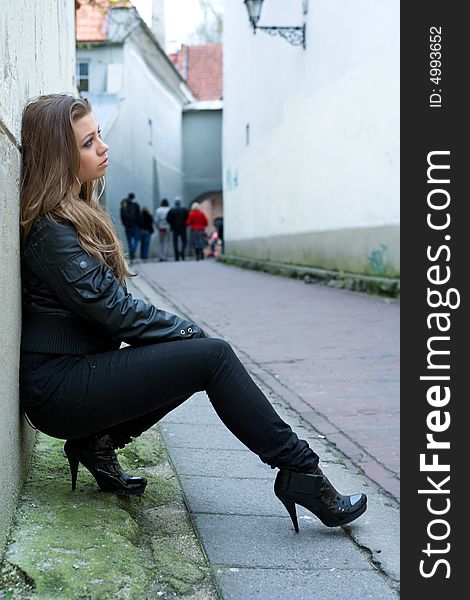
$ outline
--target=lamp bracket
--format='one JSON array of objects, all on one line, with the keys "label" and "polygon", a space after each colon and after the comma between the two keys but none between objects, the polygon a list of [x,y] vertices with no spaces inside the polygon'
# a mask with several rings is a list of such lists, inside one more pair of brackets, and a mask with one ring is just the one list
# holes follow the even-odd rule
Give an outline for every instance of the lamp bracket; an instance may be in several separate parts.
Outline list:
[{"label": "lamp bracket", "polygon": [[302,26],[295,27],[273,26],[253,26],[254,31],[255,33],[257,29],[265,31],[268,34],[274,37],[274,36],[278,35],[283,38],[289,43],[295,46],[301,46],[305,49],[306,46],[305,41],[305,34],[306,26],[305,24]]}]

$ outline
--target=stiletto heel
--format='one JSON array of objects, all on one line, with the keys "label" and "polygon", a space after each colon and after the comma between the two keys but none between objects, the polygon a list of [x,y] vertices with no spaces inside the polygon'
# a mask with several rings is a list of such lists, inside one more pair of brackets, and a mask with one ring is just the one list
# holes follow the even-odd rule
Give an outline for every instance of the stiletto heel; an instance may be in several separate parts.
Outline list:
[{"label": "stiletto heel", "polygon": [[341,526],[351,522],[364,513],[367,508],[367,496],[363,494],[354,494],[350,496],[339,494],[318,466],[312,473],[305,473],[283,469],[278,472],[274,486],[275,493],[279,500],[283,503],[291,517],[295,530],[299,532],[295,505],[298,504],[309,510],[314,514],[328,527]]},{"label": "stiletto heel", "polygon": [[108,434],[102,437],[83,440],[66,440],[64,450],[69,462],[72,478],[72,490],[75,490],[79,463],[86,467],[93,476],[101,490],[118,495],[141,495],[144,491],[147,484],[146,478],[126,474],[122,469],[117,459],[112,439]]},{"label": "stiletto heel", "polygon": [[68,460],[70,468],[72,481],[72,491],[75,491],[76,487],[77,475],[78,471],[79,461],[78,459],[72,456],[67,455]]},{"label": "stiletto heel", "polygon": [[294,501],[291,501],[286,498],[279,498],[289,514],[293,524],[295,530],[298,534],[299,530],[298,521],[296,511],[296,505]]}]

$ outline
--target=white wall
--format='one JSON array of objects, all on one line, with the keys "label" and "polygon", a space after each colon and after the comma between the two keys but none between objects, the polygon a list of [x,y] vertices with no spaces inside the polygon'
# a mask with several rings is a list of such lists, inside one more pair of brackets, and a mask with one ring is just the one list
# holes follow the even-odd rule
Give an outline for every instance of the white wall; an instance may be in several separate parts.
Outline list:
[{"label": "white wall", "polygon": [[87,48],[88,44],[79,44],[77,48],[76,57],[77,62],[89,62],[89,89],[96,93],[109,93],[109,69],[110,65],[122,65],[123,60],[122,53],[122,45],[104,46],[99,46],[92,49]]},{"label": "white wall", "polygon": [[[142,206],[146,205],[153,212],[163,197],[181,196],[183,191],[182,109],[184,104],[192,97],[170,61],[155,43],[149,32],[133,10],[113,9],[113,22],[115,26],[115,38],[110,37],[109,44],[93,46],[80,45],[77,54],[80,60],[90,61],[91,84],[89,92],[84,93],[96,107],[96,113],[102,127],[104,138],[109,147],[110,164],[106,176],[106,187],[103,200],[116,225],[126,249],[126,241],[120,218],[120,202],[130,191],[135,194],[137,202]],[[110,95],[107,88],[109,64],[120,74]],[[152,255],[156,240],[154,239],[150,250]],[[130,34],[123,37],[123,30]],[[116,23],[124,24],[120,29]]]},{"label": "white wall", "polygon": [[119,230],[121,228],[119,213],[120,200],[130,192],[134,192],[138,203],[142,206],[147,205],[152,212],[160,203],[160,199],[165,196],[171,199],[175,195],[182,196],[182,99],[175,96],[154,74],[146,64],[133,43],[129,39],[124,48],[123,86],[118,116],[110,129],[106,141],[110,146],[110,165],[107,175],[106,204]]},{"label": "white wall", "polygon": [[[133,9],[113,8],[108,44],[96,45],[78,44],[77,59],[90,62],[90,91],[82,93],[90,100],[102,128],[104,140],[109,146],[110,163],[106,176],[106,187],[102,200],[112,217],[126,250],[127,244],[120,218],[120,201],[132,191],[141,207],[146,205],[152,213],[163,197],[182,196],[183,187],[182,158],[182,109],[190,95],[172,64],[155,42],[151,34]],[[109,90],[109,65],[118,76],[113,78],[113,88]],[[151,256],[155,254],[156,235],[149,251]]]},{"label": "white wall", "polygon": [[28,457],[34,438],[32,431],[20,415],[18,400],[18,374],[21,320],[19,237],[19,204],[18,193],[20,161],[19,149],[21,116],[24,104],[29,98],[43,93],[62,92],[74,92],[74,0],[36,0],[32,2],[15,2],[11,0],[0,0],[0,120],[0,280],[0,390],[0,555],[3,549]]},{"label": "white wall", "polygon": [[[260,25],[300,25],[307,22],[307,50],[260,31],[253,35],[243,2],[226,2],[224,38],[224,111],[223,134],[224,207],[227,252],[323,267],[382,274],[396,274],[399,268],[399,0],[330,0],[321,4],[310,0],[308,15],[302,15],[302,0],[270,0],[264,3]],[[246,144],[246,124],[250,128],[250,143]]]}]

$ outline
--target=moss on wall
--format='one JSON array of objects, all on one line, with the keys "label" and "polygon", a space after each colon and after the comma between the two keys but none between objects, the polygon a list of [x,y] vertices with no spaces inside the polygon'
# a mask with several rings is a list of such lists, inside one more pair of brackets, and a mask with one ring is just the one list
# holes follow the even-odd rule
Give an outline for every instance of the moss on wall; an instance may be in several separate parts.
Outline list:
[{"label": "moss on wall", "polygon": [[67,461],[63,451],[63,441],[39,433],[31,468],[16,515],[16,519],[0,574],[0,588],[4,598],[49,600],[85,598],[89,600],[106,600],[110,598],[141,599],[152,597],[173,597],[203,589],[206,598],[214,598],[208,568],[186,512],[176,477],[168,462],[158,431],[152,428],[118,454],[125,471],[144,474],[148,481],[146,492],[140,497],[119,497],[100,492],[92,475],[80,465],[76,491],[72,493]]}]

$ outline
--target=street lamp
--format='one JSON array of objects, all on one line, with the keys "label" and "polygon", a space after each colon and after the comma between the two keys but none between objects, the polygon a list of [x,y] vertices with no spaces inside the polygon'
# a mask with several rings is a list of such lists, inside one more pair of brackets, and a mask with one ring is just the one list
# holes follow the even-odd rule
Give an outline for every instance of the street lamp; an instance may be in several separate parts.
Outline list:
[{"label": "street lamp", "polygon": [[[253,28],[253,33],[256,34],[256,30],[262,30],[272,36],[278,35],[283,38],[291,44],[297,46],[302,46],[305,50],[306,46],[306,26],[305,22],[302,26],[289,27],[285,26],[258,26],[258,22],[260,18],[263,2],[263,0],[243,0],[247,10],[250,22]],[[303,0],[303,11],[306,15],[308,0]]]}]

